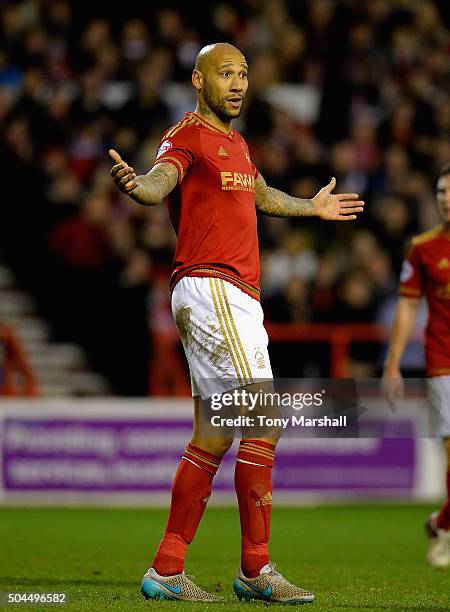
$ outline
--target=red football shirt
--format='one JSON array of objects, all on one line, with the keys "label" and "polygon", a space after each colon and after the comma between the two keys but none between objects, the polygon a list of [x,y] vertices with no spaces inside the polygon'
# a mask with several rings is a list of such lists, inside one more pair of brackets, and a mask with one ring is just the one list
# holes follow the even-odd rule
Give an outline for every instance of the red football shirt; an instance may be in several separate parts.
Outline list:
[{"label": "red football shirt", "polygon": [[173,164],[178,170],[178,184],[168,197],[168,206],[170,218],[178,238],[170,284],[171,291],[179,280],[185,276],[208,276],[219,277],[231,282],[254,298],[259,300],[260,292],[259,279],[260,273],[255,196],[255,182],[258,172],[251,161],[247,143],[239,133],[232,129],[228,134],[219,130],[195,113],[186,113],[183,120],[164,133],[154,164],[165,162]]},{"label": "red football shirt", "polygon": [[445,231],[444,226],[441,225],[414,238],[406,258],[404,262],[400,278],[400,295],[412,298],[418,298],[425,295],[428,304],[429,312],[425,336],[425,351],[427,376],[450,375],[450,233]]}]

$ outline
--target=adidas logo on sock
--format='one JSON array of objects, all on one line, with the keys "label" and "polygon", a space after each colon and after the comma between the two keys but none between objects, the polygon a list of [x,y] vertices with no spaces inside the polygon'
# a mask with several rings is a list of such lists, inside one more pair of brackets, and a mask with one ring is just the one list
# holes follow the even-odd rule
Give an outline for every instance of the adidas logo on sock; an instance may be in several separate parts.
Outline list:
[{"label": "adidas logo on sock", "polygon": [[259,506],[272,505],[272,496],[271,492],[267,492],[261,499],[256,502],[256,506]]}]

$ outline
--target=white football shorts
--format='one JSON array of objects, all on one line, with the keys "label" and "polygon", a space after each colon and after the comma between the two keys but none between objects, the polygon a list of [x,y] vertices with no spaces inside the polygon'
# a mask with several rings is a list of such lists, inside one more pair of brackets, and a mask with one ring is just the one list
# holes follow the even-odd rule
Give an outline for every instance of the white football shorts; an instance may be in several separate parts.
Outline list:
[{"label": "white football shorts", "polygon": [[213,394],[232,390],[254,383],[273,379],[268,352],[268,336],[263,324],[263,313],[260,303],[229,282],[213,277],[183,277],[176,285],[172,293],[172,313],[182,341],[189,366],[191,378],[192,395],[207,399]]},{"label": "white football shorts", "polygon": [[428,392],[431,409],[431,419],[433,431],[437,437],[444,438],[450,437],[450,376],[438,376],[432,377],[428,380]]}]

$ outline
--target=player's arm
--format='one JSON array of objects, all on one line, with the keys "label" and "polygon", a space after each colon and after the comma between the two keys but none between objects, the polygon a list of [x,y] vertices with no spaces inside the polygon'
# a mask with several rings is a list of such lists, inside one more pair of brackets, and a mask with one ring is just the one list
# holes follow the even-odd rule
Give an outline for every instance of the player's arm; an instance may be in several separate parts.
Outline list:
[{"label": "player's arm", "polygon": [[384,367],[384,372],[389,376],[396,376],[400,375],[400,364],[406,347],[412,335],[415,323],[419,303],[420,299],[406,297],[400,296],[398,302],[393,326],[391,339]]},{"label": "player's arm", "polygon": [[124,193],[140,204],[150,206],[158,205],[175,187],[178,181],[178,172],[173,164],[162,162],[156,165],[145,175],[136,176],[134,169],[127,164],[113,148],[108,152],[115,163],[111,170],[111,175],[117,187]]},{"label": "player's arm", "polygon": [[420,298],[412,298],[399,296],[392,332],[390,344],[384,366],[383,377],[383,386],[389,403],[392,409],[395,409],[395,402],[402,397],[404,387],[400,367],[401,361],[406,347],[412,335],[416,319]]},{"label": "player's arm", "polygon": [[316,216],[322,219],[336,221],[348,221],[356,219],[356,213],[362,212],[364,208],[364,202],[360,200],[358,194],[331,194],[336,184],[336,179],[333,177],[329,184],[321,189],[313,198],[309,199],[296,198],[274,188],[268,186],[260,173],[255,181],[256,193],[256,207],[262,213],[270,216],[283,217]]}]

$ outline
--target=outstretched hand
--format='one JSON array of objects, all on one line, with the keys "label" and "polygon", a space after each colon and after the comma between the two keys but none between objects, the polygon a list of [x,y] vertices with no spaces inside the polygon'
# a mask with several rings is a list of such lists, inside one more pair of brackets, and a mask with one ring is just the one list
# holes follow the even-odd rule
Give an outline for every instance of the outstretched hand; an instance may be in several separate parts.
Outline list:
[{"label": "outstretched hand", "polygon": [[346,194],[331,194],[336,185],[336,179],[333,177],[328,185],[324,187],[312,198],[315,208],[315,212],[318,217],[325,220],[338,221],[349,221],[357,219],[356,213],[361,213],[364,209],[364,201],[359,200],[359,195],[354,193]]},{"label": "outstretched hand", "polygon": [[128,165],[121,157],[119,153],[113,149],[109,149],[109,155],[115,163],[111,170],[111,175],[115,184],[124,194],[130,194],[137,186],[135,181],[136,175],[133,168]]}]

